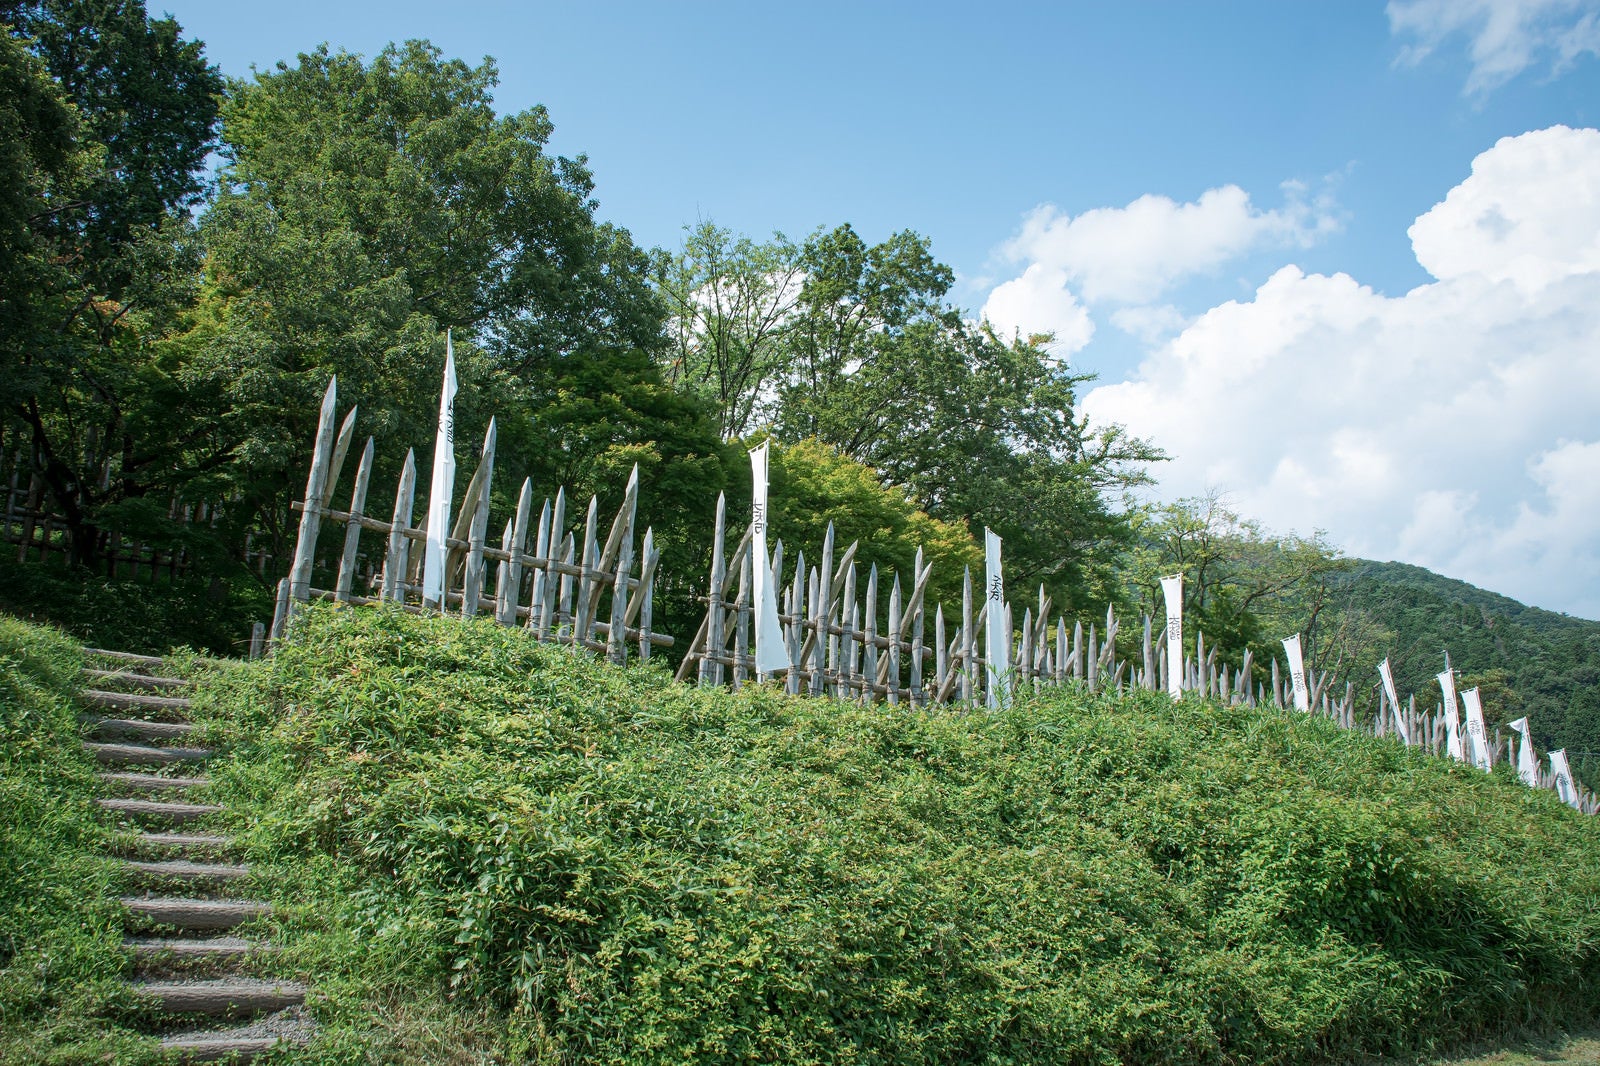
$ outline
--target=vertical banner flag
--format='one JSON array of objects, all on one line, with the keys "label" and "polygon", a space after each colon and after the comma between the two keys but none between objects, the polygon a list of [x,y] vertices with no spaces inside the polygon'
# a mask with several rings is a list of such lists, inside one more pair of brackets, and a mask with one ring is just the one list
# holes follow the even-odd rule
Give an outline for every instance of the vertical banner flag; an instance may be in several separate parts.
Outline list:
[{"label": "vertical banner flag", "polygon": [[423,599],[443,607],[447,539],[450,528],[450,511],[455,475],[453,402],[457,387],[451,336],[447,330],[447,351],[441,395],[430,491],[423,579]]},{"label": "vertical banner flag", "polygon": [[991,708],[1009,705],[1011,682],[1009,657],[1010,649],[1010,630],[1006,623],[1001,554],[1002,539],[985,526],[985,587],[986,591],[985,622],[987,642],[988,677],[988,704]]},{"label": "vertical banner flag", "polygon": [[1290,677],[1293,689],[1293,702],[1297,709],[1306,712],[1310,711],[1310,698],[1305,676],[1300,634],[1296,634],[1282,640],[1288,662]]},{"label": "vertical banner flag", "polygon": [[1168,691],[1173,699],[1180,699],[1184,678],[1183,633],[1182,619],[1183,575],[1179,574],[1161,578],[1166,615],[1166,631],[1168,674]]},{"label": "vertical banner flag", "polygon": [[759,672],[770,672],[790,669],[789,650],[782,631],[771,569],[772,561],[767,549],[769,441],[765,441],[750,453],[753,480],[752,529],[751,549],[755,600],[755,665]]},{"label": "vertical banner flag", "polygon": [[1523,782],[1530,787],[1537,787],[1538,783],[1537,761],[1533,752],[1527,717],[1523,717],[1509,724],[1509,728],[1518,732],[1521,738],[1518,748],[1518,773]]},{"label": "vertical banner flag", "polygon": [[1491,769],[1491,758],[1486,735],[1486,729],[1481,705],[1479,689],[1475,687],[1461,692],[1461,699],[1466,709],[1467,728],[1472,747],[1472,760],[1479,770],[1487,771]]},{"label": "vertical banner flag", "polygon": [[1550,752],[1549,758],[1555,779],[1556,791],[1563,802],[1575,808],[1579,807],[1578,795],[1567,760],[1565,749]]},{"label": "vertical banner flag", "polygon": [[1397,731],[1405,744],[1410,745],[1409,732],[1399,703],[1395,686],[1393,680],[1388,657],[1380,663],[1378,668],[1382,682],[1384,691],[1394,711]]},{"label": "vertical banner flag", "polygon": [[1437,675],[1437,681],[1441,687],[1447,732],[1447,748],[1449,756],[1459,761],[1466,761],[1460,734],[1460,723],[1456,699],[1453,673],[1449,668]]}]

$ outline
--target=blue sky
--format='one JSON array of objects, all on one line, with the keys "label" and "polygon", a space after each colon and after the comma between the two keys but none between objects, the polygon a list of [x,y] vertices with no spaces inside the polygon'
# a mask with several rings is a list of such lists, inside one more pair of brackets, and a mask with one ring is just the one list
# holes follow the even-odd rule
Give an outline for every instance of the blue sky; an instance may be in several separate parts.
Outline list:
[{"label": "blue sky", "polygon": [[1600,261],[1600,0],[1406,0],[1383,3],[950,4],[946,3],[648,4],[227,3],[178,0],[163,5],[229,74],[242,76],[325,42],[369,55],[389,41],[424,36],[455,57],[498,60],[502,111],[546,104],[556,125],[555,151],[589,156],[603,217],[628,227],[643,245],[672,245],[699,218],[757,236],[852,222],[869,240],[913,228],[958,272],[957,302],[1007,328],[1057,330],[1059,355],[1101,379],[1085,408],[1168,447],[1159,493],[1170,498],[1214,489],[1276,530],[1324,530],[1351,553],[1416,562],[1545,607],[1600,618]]}]

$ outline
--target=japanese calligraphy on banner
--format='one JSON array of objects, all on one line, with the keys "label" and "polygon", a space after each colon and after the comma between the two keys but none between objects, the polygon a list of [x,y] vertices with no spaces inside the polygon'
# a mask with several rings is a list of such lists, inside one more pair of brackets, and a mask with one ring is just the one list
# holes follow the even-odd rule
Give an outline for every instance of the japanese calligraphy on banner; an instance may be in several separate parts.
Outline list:
[{"label": "japanese calligraphy on banner", "polygon": [[438,604],[442,608],[451,508],[455,474],[453,401],[457,391],[457,379],[451,337],[447,331],[446,359],[441,393],[428,508],[422,594],[426,603]]},{"label": "japanese calligraphy on banner", "polygon": [[987,643],[988,677],[988,706],[993,707],[1009,706],[1010,701],[1010,632],[1005,620],[1006,616],[1001,557],[1002,538],[985,527],[985,623]]}]

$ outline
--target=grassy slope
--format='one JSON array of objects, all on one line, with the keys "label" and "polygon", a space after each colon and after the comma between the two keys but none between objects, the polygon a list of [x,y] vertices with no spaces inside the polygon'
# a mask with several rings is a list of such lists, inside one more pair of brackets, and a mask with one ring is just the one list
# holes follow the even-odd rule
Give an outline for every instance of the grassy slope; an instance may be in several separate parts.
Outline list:
[{"label": "grassy slope", "polygon": [[80,687],[81,649],[58,633],[0,615],[0,1063],[140,1061],[140,1041],[105,1020],[127,1006],[119,979],[124,967],[115,865],[101,854],[105,832],[91,802],[96,791],[93,765],[81,748],[73,696]]},{"label": "grassy slope", "polygon": [[1146,697],[1107,700],[1066,693],[1027,701],[1000,715],[845,706],[748,690],[735,696],[676,687],[655,670],[618,671],[528,642],[516,631],[381,612],[318,610],[271,665],[234,670],[208,707],[257,738],[215,772],[226,801],[262,818],[250,832],[254,860],[280,872],[290,962],[319,978],[325,1033],[311,1060],[345,1061],[361,1052],[397,1061],[1288,1062],[1412,1051],[1525,1026],[1592,1020],[1600,1003],[1600,824],[1518,784],[1292,715]]}]

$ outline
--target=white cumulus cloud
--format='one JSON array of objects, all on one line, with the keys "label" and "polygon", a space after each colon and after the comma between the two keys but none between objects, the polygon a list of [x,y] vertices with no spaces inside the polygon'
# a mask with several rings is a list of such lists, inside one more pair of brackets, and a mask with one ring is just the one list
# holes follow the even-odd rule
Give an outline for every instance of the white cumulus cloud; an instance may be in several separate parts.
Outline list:
[{"label": "white cumulus cloud", "polygon": [[1600,132],[1558,127],[1504,139],[1476,158],[1469,176],[1409,230],[1418,261],[1437,279],[1398,297],[1384,296],[1345,274],[1309,275],[1291,265],[1278,270],[1248,299],[1215,306],[1150,354],[1130,380],[1096,389],[1085,398],[1085,410],[1098,422],[1121,422],[1177,457],[1157,473],[1170,497],[1224,488],[1244,511],[1281,530],[1324,529],[1354,554],[1415,562],[1542,606],[1600,618]]},{"label": "white cumulus cloud", "polygon": [[1468,37],[1472,68],[1464,89],[1468,95],[1481,97],[1536,64],[1547,63],[1558,72],[1584,54],[1600,55],[1600,10],[1594,0],[1392,0],[1387,9],[1392,33],[1416,39],[1402,50],[1400,61],[1414,64],[1422,61],[1448,39],[1460,34]]},{"label": "white cumulus cloud", "polygon": [[1144,195],[1123,207],[1097,208],[1072,216],[1047,203],[1028,213],[1018,234],[1001,249],[1008,258],[1059,272],[1089,302],[1150,303],[1183,279],[1210,272],[1249,251],[1263,247],[1307,244],[1338,226],[1325,204],[1308,202],[1303,186],[1289,182],[1285,207],[1263,211],[1255,206],[1244,190],[1233,184],[1205,191],[1196,201],[1180,203],[1164,196]]},{"label": "white cumulus cloud", "polygon": [[1034,263],[1018,277],[992,289],[981,313],[1004,337],[1016,334],[1025,337],[1049,331],[1055,337],[1049,348],[1057,357],[1065,357],[1083,348],[1092,338],[1094,326],[1088,312],[1067,286],[1067,276],[1059,269]]}]

